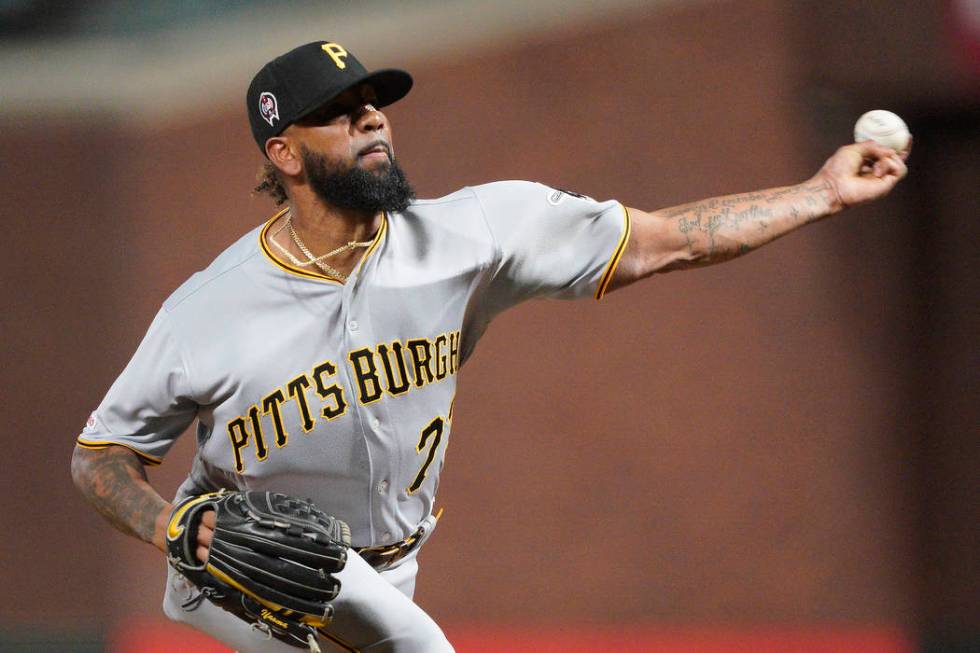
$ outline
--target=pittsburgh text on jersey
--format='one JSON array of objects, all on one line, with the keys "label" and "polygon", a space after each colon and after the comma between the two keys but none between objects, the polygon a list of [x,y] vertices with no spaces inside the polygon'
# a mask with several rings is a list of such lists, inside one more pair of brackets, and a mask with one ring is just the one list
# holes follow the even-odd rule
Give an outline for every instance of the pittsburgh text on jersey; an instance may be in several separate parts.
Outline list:
[{"label": "pittsburgh text on jersey", "polygon": [[[236,472],[243,473],[246,466],[244,451],[252,446],[256,460],[261,462],[268,457],[272,442],[278,449],[288,445],[290,434],[286,426],[285,411],[294,410],[304,433],[309,434],[315,429],[319,420],[331,421],[345,414],[348,408],[348,391],[338,379],[337,362],[325,360],[275,388],[249,407],[246,413],[228,421],[226,428],[232,447]],[[456,374],[460,360],[460,332],[456,330],[430,338],[417,338],[378,344],[349,351],[343,364],[347,364],[357,387],[353,389],[355,399],[363,405],[375,403],[385,397],[397,397]]]}]

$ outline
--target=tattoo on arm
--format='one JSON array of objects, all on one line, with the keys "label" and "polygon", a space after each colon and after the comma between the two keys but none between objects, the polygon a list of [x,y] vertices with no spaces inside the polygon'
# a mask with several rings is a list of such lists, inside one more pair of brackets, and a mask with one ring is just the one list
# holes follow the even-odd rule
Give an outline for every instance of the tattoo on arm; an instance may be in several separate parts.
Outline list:
[{"label": "tattoo on arm", "polygon": [[835,190],[830,183],[816,178],[802,184],[708,199],[646,213],[635,220],[630,243],[609,288],[619,288],[656,273],[706,266],[741,256],[806,224],[830,215],[842,208]]},{"label": "tattoo on arm", "polygon": [[149,484],[144,467],[135,454],[120,445],[94,450],[76,446],[71,465],[73,480],[86,499],[116,528],[124,533],[148,542],[153,543],[157,517],[168,505]]},{"label": "tattoo on arm", "polygon": [[809,183],[800,185],[710,199],[662,211],[664,218],[674,223],[676,230],[684,237],[691,259],[688,264],[703,264],[714,263],[741,255],[775,239],[791,230],[827,215],[827,193],[832,191],[828,184]]}]

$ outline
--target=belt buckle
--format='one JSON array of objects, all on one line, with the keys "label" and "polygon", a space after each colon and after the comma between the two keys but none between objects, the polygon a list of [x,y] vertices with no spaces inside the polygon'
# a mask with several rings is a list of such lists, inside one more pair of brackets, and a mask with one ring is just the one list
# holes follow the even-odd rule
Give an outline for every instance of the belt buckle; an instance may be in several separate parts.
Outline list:
[{"label": "belt buckle", "polygon": [[[432,529],[426,527],[427,521],[423,521],[416,531],[403,540],[390,545],[377,547],[364,547],[356,551],[376,570],[380,571],[385,570],[403,558],[416,548],[423,540],[427,531]],[[441,508],[431,521],[433,527],[444,512]]]},{"label": "belt buckle", "polygon": [[365,557],[366,561],[377,570],[380,571],[388,568],[405,557],[408,553],[412,551],[419,540],[418,531],[404,540],[393,544],[382,547],[366,547],[357,552]]},{"label": "belt buckle", "polygon": [[390,546],[379,553],[380,564],[377,569],[382,570],[390,567],[404,556],[404,550],[400,542]]}]

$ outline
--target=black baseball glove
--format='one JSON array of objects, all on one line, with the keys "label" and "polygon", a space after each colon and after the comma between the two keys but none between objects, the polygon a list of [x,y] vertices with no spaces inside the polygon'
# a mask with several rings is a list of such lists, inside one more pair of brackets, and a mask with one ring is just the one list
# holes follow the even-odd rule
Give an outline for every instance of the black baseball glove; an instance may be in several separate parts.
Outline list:
[{"label": "black baseball glove", "polygon": [[[350,535],[347,524],[318,510],[313,503],[273,492],[233,492],[223,491],[187,498],[174,508],[167,529],[168,558],[171,565],[199,589],[200,593],[183,603],[184,609],[194,610],[205,598],[249,623],[255,628],[293,646],[319,652],[315,630],[326,625],[332,617],[330,602],[340,591],[340,581],[332,576],[342,570],[346,564]],[[202,563],[196,556],[197,536],[203,512],[215,509],[216,522],[207,562]]]}]

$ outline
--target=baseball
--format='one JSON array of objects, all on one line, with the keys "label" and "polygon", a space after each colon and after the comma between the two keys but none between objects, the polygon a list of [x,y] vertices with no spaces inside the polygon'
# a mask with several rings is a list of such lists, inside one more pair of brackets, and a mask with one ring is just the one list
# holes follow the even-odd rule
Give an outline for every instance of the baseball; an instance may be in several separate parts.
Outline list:
[{"label": "baseball", "polygon": [[862,115],[857,121],[854,128],[854,139],[856,143],[867,140],[872,140],[881,145],[900,151],[907,149],[910,139],[910,134],[906,123],[896,114],[890,111],[878,109],[870,111]]}]

